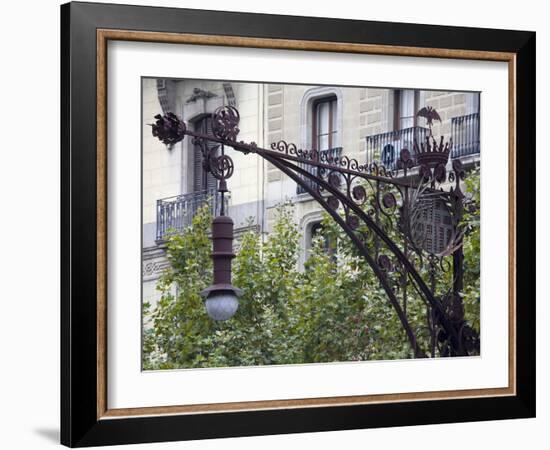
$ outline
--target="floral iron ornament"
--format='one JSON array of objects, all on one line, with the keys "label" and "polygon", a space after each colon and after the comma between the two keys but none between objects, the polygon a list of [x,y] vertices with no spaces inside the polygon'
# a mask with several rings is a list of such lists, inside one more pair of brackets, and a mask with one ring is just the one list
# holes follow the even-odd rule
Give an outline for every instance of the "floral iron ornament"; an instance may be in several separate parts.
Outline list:
[{"label": "floral iron ornament", "polygon": [[[204,170],[212,174],[219,182],[218,189],[223,195],[227,190],[227,181],[234,172],[233,160],[223,152],[226,145],[244,154],[253,153],[259,155],[292,179],[316,200],[344,231],[373,271],[398,317],[416,357],[439,356],[465,356],[479,353],[479,336],[465,320],[461,297],[463,273],[462,236],[460,227],[464,198],[459,184],[465,175],[458,161],[454,161],[452,170],[447,174],[446,165],[452,144],[441,141],[437,146],[430,133],[431,141],[414,145],[415,156],[407,149],[402,149],[396,169],[391,170],[377,163],[363,164],[346,156],[335,157],[321,151],[300,149],[294,144],[281,141],[272,144],[269,149],[259,147],[256,143],[237,141],[240,117],[237,108],[225,106],[216,110],[212,117],[212,134],[208,135],[188,130],[182,119],[173,114],[155,116],[156,123],[152,125],[153,136],[171,144],[190,136],[201,149]],[[416,335],[408,320],[407,301],[411,287],[425,302],[427,309],[427,327],[431,336],[429,348],[421,348]],[[440,243],[442,235],[427,236],[418,215],[419,211],[440,215],[438,209],[443,207],[447,223],[443,243],[436,248],[425,244],[436,237]],[[452,286],[445,293],[437,295],[435,291],[435,267],[452,270]],[[420,274],[419,267],[428,267],[428,276]],[[439,118],[434,109],[427,113],[433,119]],[[452,255],[452,267],[443,257]],[[212,149],[206,142],[219,144]],[[391,238],[397,233],[399,239]]]},{"label": "floral iron ornament", "polygon": [[180,118],[173,113],[170,112],[164,116],[159,114],[155,116],[156,122],[152,127],[152,132],[153,136],[158,138],[163,143],[168,146],[172,145],[182,140],[186,133],[186,125]]}]

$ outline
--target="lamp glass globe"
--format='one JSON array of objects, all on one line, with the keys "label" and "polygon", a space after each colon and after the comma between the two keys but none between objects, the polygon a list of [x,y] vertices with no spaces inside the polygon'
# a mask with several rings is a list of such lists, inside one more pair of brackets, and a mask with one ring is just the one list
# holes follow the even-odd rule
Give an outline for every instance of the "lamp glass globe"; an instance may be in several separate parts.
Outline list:
[{"label": "lamp glass globe", "polygon": [[237,295],[231,291],[216,291],[209,294],[205,302],[206,309],[209,316],[216,321],[222,321],[230,319],[236,312],[239,304]]}]

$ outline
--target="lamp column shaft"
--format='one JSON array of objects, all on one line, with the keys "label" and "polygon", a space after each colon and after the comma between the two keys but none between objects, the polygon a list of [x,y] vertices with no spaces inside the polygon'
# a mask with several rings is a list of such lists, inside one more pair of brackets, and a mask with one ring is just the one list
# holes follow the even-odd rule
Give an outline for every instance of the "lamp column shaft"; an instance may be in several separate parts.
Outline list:
[{"label": "lamp column shaft", "polygon": [[227,216],[217,216],[212,223],[212,232],[213,250],[212,254],[213,266],[213,281],[215,285],[222,284],[227,285],[231,285],[231,265],[232,259],[236,256],[233,252],[233,222],[231,218]]}]

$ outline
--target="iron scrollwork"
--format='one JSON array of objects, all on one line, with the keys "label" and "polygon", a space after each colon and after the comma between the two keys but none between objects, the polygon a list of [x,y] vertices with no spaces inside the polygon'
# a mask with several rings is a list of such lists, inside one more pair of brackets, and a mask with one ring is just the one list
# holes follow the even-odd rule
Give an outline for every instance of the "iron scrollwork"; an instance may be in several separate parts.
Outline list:
[{"label": "iron scrollwork", "polygon": [[[231,177],[234,171],[233,160],[223,152],[225,145],[245,154],[254,153],[265,159],[293,179],[321,205],[346,233],[377,276],[400,320],[416,357],[434,356],[436,348],[441,356],[466,355],[479,352],[479,335],[464,321],[464,309],[461,298],[463,267],[461,221],[464,197],[460,184],[466,175],[459,161],[453,160],[452,171],[448,172],[446,166],[453,142],[436,141],[431,132],[431,121],[440,119],[435,110],[426,111],[430,133],[422,143],[414,142],[414,155],[407,149],[402,149],[395,170],[376,163],[361,164],[355,159],[344,156],[332,156],[325,152],[300,149],[294,144],[282,140],[271,144],[270,149],[259,148],[254,142],[237,141],[240,117],[238,110],[232,106],[223,106],[213,114],[212,135],[205,135],[188,130],[180,118],[172,114],[154,116],[157,120],[153,127],[153,135],[164,142],[175,143],[188,135],[202,145],[204,168],[219,180],[220,191],[226,192],[225,180]],[[428,328],[431,336],[431,349],[421,349],[407,318],[407,299],[412,289],[426,304]],[[441,234],[431,234],[439,239],[437,245],[426,245],[428,224],[421,221],[428,211],[439,216],[446,223]],[[453,269],[453,287],[444,293],[436,294],[434,275],[436,268],[448,271]],[[207,148],[206,142],[218,143],[222,153]],[[426,268],[428,280],[419,274],[421,268]],[[317,167],[314,173],[305,169],[304,165]],[[453,257],[453,264],[449,263],[446,257]]]},{"label": "iron scrollwork", "polygon": [[240,115],[237,109],[232,106],[223,106],[217,109],[216,109],[212,117],[212,131],[214,136],[221,140],[232,142],[236,141],[236,138],[240,130],[239,131],[238,125],[240,121]]}]

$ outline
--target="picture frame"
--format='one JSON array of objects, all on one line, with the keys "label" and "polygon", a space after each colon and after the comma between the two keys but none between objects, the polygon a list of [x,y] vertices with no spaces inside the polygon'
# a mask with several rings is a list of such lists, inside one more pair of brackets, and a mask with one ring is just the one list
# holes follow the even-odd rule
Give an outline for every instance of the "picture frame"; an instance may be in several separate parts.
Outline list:
[{"label": "picture frame", "polygon": [[[535,32],[517,31],[240,13],[72,2],[61,6],[61,205],[61,444],[73,447],[321,431],[535,417]],[[107,216],[107,144],[108,126],[107,45],[109,41],[153,42],[162,44],[325,52],[329,54],[361,54],[408,57],[501,61],[508,65],[509,106],[508,193],[509,216],[508,233],[509,271],[508,299],[509,311],[509,383],[507,388],[361,396],[274,400],[263,402],[238,402],[197,406],[179,405],[111,410],[107,403]]]}]

